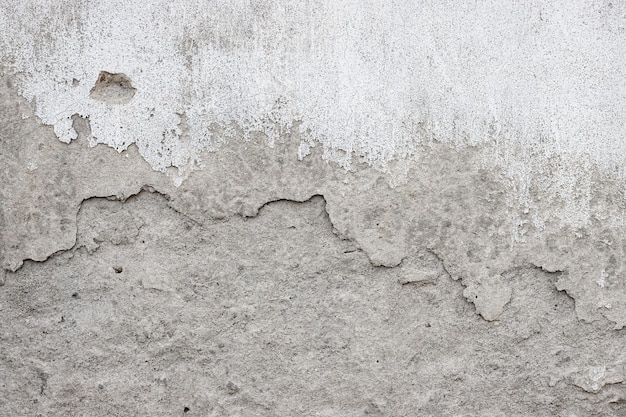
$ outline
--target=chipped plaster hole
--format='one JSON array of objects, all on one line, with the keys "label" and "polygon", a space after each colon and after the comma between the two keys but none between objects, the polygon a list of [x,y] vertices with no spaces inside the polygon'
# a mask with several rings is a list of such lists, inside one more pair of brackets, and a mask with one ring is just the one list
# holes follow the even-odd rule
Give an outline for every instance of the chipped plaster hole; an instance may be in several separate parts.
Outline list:
[{"label": "chipped plaster hole", "polygon": [[95,100],[114,105],[125,104],[129,102],[134,96],[137,90],[131,85],[131,80],[124,73],[110,73],[105,71],[101,71],[94,86],[90,91],[90,97]]}]

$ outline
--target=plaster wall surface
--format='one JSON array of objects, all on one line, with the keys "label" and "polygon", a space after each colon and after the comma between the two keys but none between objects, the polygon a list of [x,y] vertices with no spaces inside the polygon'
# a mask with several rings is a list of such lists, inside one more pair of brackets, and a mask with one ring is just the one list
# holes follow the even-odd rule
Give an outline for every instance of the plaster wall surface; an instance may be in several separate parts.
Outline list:
[{"label": "plaster wall surface", "polygon": [[626,8],[619,2],[574,2],[562,8],[554,3],[318,1],[184,2],[49,1],[0,2],[0,317],[0,410],[7,415],[324,415],[623,416],[626,412],[624,329],[626,325],[624,131]]}]

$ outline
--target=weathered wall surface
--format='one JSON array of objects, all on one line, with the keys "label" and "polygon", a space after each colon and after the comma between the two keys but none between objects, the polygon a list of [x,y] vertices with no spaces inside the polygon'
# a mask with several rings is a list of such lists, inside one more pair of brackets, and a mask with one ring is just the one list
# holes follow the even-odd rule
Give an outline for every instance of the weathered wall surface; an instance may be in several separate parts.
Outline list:
[{"label": "weathered wall surface", "polygon": [[626,355],[623,350],[626,324],[624,132],[626,88],[626,8],[617,2],[580,2],[561,9],[549,1],[508,5],[487,1],[467,5],[421,2],[196,2],[36,1],[0,1],[0,259],[3,263],[0,278],[0,409],[3,415],[334,415],[619,416],[626,414]]}]

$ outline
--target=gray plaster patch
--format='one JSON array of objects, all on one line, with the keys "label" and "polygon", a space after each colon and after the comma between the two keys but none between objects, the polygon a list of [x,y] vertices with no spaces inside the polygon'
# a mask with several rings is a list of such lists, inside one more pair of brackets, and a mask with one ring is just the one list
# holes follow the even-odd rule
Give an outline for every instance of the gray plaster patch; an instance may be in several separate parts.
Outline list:
[{"label": "gray plaster patch", "polygon": [[[200,224],[171,208],[163,195],[143,192],[122,202],[98,198],[85,201],[79,210],[77,244],[42,263],[28,262],[18,272],[10,273],[0,295],[3,319],[0,323],[0,369],[4,375],[0,408],[4,414],[177,415],[247,415],[270,416],[317,415],[407,415],[606,416],[623,416],[625,400],[622,335],[596,325],[579,323],[571,298],[553,288],[557,276],[529,266],[511,270],[504,277],[511,288],[510,306],[495,323],[482,320],[463,296],[463,286],[449,276],[444,262],[429,249],[419,248],[397,268],[374,267],[363,252],[334,234],[322,196],[300,203],[282,200],[262,206],[255,218],[236,216]],[[427,284],[401,284],[407,275],[412,277],[430,277]]]}]

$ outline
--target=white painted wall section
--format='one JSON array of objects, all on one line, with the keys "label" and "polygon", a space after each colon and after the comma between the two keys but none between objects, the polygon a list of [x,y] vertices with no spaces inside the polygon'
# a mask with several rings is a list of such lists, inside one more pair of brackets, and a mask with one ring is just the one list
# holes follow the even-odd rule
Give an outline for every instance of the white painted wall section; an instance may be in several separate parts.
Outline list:
[{"label": "white painted wall section", "polygon": [[[116,0],[85,1],[0,0],[0,61],[19,77],[23,95],[37,104],[37,114],[66,143],[77,137],[70,118],[74,113],[89,118],[95,141],[122,151],[134,142],[155,171],[177,166],[182,178],[201,158],[202,151],[217,149],[220,140],[212,135],[211,124],[265,132],[272,142],[295,125],[328,150],[328,157],[348,166],[353,153],[364,155],[370,163],[383,167],[391,159],[412,157],[419,142],[431,140],[467,144],[495,143],[512,165],[515,158],[548,158],[559,155],[621,169],[626,151],[626,7],[622,2],[596,1],[472,2],[345,0],[228,1],[224,0],[172,2],[163,0],[132,2]],[[130,103],[113,105],[89,97],[101,70],[128,75],[136,92]],[[189,125],[189,137],[182,140],[181,123]],[[307,155],[308,141],[300,146],[300,157]]]}]

